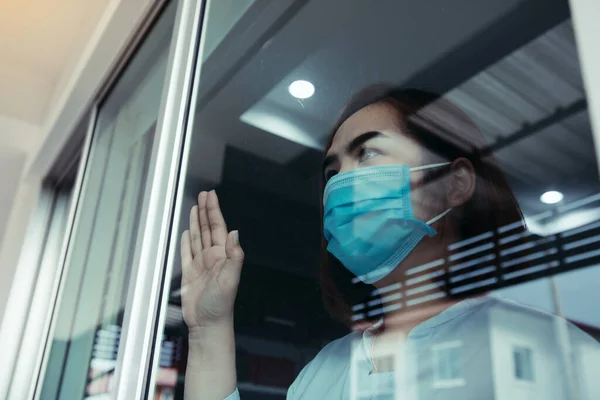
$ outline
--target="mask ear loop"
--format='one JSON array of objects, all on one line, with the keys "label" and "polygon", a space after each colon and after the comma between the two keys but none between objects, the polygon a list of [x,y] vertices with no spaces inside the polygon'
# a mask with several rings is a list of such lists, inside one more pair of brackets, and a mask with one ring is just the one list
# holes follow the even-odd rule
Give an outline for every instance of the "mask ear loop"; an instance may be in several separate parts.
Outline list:
[{"label": "mask ear loop", "polygon": [[445,166],[451,164],[451,162],[445,162],[443,163],[439,163],[426,165],[415,167],[411,167],[410,170],[409,168],[410,172],[414,172],[428,169],[433,168]]},{"label": "mask ear loop", "polygon": [[433,218],[426,222],[427,225],[430,225],[436,222],[442,218],[452,210],[452,208],[449,208],[437,216]]},{"label": "mask ear loop", "polygon": [[[450,162],[446,162],[442,163],[438,163],[432,164],[416,167],[410,168],[410,172],[418,171],[433,168],[445,166],[446,166],[452,163]],[[452,208],[449,208],[437,216],[433,218],[426,222],[427,225],[430,225],[436,222],[442,218],[452,210]]]}]

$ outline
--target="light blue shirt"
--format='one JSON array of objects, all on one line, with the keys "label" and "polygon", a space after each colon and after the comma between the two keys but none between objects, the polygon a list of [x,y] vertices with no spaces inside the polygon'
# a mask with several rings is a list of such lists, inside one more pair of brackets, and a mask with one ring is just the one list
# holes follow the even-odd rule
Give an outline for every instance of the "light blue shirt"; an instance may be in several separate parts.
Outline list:
[{"label": "light blue shirt", "polygon": [[[374,373],[370,353],[373,336],[371,332],[354,332],[330,343],[303,369],[289,389],[287,395],[287,400],[340,399],[360,400],[375,399],[422,400],[445,399],[477,400],[486,399],[535,399],[554,400],[571,399],[576,395],[581,400],[600,400],[600,385],[597,373],[600,369],[600,346],[597,341],[570,323],[551,315],[513,302],[492,297],[486,297],[461,301],[415,327],[410,333],[401,351],[401,357],[396,357],[394,371]],[[239,394],[237,390],[224,400],[239,400]]]}]

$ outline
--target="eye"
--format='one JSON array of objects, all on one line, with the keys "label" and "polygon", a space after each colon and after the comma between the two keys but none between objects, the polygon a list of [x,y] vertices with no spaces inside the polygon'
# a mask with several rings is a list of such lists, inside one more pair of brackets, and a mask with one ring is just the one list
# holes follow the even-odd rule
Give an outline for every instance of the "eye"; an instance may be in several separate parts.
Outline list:
[{"label": "eye", "polygon": [[368,160],[380,154],[377,150],[371,148],[361,147],[363,146],[359,147],[357,157],[359,162],[363,162]]}]

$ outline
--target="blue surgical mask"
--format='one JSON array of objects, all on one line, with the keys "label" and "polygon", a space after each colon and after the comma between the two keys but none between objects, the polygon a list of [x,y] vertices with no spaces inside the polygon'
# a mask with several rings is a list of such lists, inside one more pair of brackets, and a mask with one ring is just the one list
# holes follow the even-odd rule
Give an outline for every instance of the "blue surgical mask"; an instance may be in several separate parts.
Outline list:
[{"label": "blue surgical mask", "polygon": [[414,218],[410,196],[410,172],[444,166],[450,163],[441,163],[412,168],[407,165],[383,165],[361,168],[338,174],[329,180],[324,191],[324,234],[328,244],[327,250],[337,258],[342,264],[362,281],[371,284],[385,277],[398,266],[426,235],[433,236],[437,233],[430,225],[448,213],[450,208],[429,221],[424,222]]}]

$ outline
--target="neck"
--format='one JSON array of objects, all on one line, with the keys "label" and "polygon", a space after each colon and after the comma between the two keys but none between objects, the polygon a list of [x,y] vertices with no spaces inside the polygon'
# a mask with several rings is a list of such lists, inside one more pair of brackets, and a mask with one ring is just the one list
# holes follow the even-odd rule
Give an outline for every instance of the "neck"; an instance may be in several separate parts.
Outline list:
[{"label": "neck", "polygon": [[[406,334],[416,326],[438,314],[459,301],[447,296],[444,285],[433,286],[444,280],[443,276],[426,277],[428,269],[419,272],[418,267],[441,260],[445,262],[449,245],[456,242],[458,235],[441,235],[424,239],[404,261],[387,277],[376,283],[376,287],[381,290],[395,284],[401,283],[402,298],[395,300],[392,304],[400,303],[401,308],[391,307],[396,309],[384,313],[384,331],[400,331]],[[425,296],[439,296],[436,300],[424,302],[423,304],[414,304],[410,301]],[[411,293],[413,289],[430,285],[434,288],[415,293]],[[437,271],[444,268],[443,263],[430,269]],[[382,308],[390,304],[384,300]],[[422,276],[426,279],[418,279]],[[385,297],[387,293],[380,296]]]},{"label": "neck", "polygon": [[418,325],[439,314],[458,302],[460,300],[452,299],[442,299],[419,306],[409,307],[405,310],[401,310],[396,312],[384,313],[384,324],[382,328],[384,332],[395,332],[407,335]]}]

